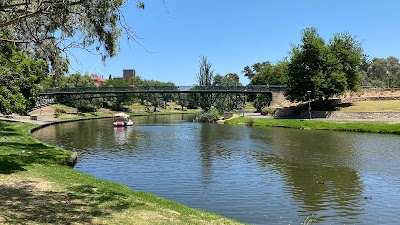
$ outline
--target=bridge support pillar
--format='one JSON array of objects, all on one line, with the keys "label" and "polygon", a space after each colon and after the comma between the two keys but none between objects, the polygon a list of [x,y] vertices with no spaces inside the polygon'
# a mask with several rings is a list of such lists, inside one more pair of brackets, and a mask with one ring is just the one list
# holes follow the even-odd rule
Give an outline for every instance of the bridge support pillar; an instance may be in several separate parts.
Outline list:
[{"label": "bridge support pillar", "polygon": [[272,97],[271,106],[278,105],[284,102],[286,99],[284,95],[284,91],[273,91],[272,93]]}]

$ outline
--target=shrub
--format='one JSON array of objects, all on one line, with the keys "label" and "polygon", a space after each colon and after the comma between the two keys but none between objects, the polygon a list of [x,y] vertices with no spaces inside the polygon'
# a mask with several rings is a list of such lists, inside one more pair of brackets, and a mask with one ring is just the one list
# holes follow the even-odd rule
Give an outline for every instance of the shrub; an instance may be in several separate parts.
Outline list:
[{"label": "shrub", "polygon": [[254,120],[253,119],[249,119],[251,120],[247,121],[245,125],[251,127],[253,126],[254,122]]},{"label": "shrub", "polygon": [[275,114],[277,109],[276,108],[268,107],[264,107],[261,111],[261,115],[273,115]]},{"label": "shrub", "polygon": [[194,119],[194,121],[199,122],[207,122],[212,123],[218,120],[219,116],[220,116],[218,110],[213,106],[206,112],[201,112],[196,115]]},{"label": "shrub", "polygon": [[61,111],[64,111],[58,108],[56,108],[54,114],[54,118],[58,118],[63,112]]}]

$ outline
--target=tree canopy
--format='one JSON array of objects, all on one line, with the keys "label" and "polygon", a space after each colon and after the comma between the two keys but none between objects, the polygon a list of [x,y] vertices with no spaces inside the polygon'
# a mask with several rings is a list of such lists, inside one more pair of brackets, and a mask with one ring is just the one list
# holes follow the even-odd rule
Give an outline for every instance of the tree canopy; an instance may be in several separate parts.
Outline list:
[{"label": "tree canopy", "polygon": [[18,47],[11,43],[5,42],[0,42],[0,112],[6,114],[13,113],[26,114],[31,109],[36,106],[36,90],[40,81],[47,75],[46,64],[43,60],[36,60],[30,52],[21,51]]},{"label": "tree canopy", "polygon": [[347,90],[356,90],[359,86],[360,77],[358,71],[363,55],[363,50],[360,43],[354,37],[347,33],[341,33],[335,34],[333,38],[327,44],[318,34],[316,28],[308,28],[302,31],[301,44],[292,47],[291,56],[288,66],[288,74],[286,82],[287,87],[285,95],[290,101],[303,101],[306,91],[311,91],[312,98],[316,97],[328,99],[334,95],[343,93]]},{"label": "tree canopy", "polygon": [[[284,60],[279,61],[275,64],[273,64],[269,62],[257,63],[252,66],[253,69],[251,73],[251,79],[250,84],[253,85],[284,85],[286,80],[287,74],[287,67],[288,63],[286,59],[282,59]],[[249,74],[249,66],[246,66],[242,72],[244,72],[245,76],[249,77],[248,72]]]},{"label": "tree canopy", "polygon": [[[123,30],[130,40],[136,41],[137,39],[131,28],[126,22],[121,9],[129,0],[55,0],[51,1],[35,0],[26,1],[24,0],[2,0],[0,3],[0,27],[1,31],[0,35],[7,35],[7,37],[0,37],[0,42],[12,42],[31,50],[36,53],[37,57],[44,59],[51,65],[51,71],[57,75],[68,70],[68,60],[65,59],[62,54],[67,52],[69,48],[82,48],[94,52],[100,53],[103,59],[117,55],[119,44],[118,40],[121,35]],[[136,3],[138,8],[144,9],[144,3],[140,1]]]},{"label": "tree canopy", "polygon": [[367,86],[379,87],[394,88],[400,88],[400,66],[399,59],[393,56],[389,56],[388,58],[374,58],[371,60],[366,57],[363,58],[362,65],[359,72],[362,74],[362,85]]}]

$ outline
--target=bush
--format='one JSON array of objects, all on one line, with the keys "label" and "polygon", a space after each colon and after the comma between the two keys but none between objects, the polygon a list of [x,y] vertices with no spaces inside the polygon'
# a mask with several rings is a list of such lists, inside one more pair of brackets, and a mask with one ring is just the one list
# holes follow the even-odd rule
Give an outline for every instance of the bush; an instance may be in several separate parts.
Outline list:
[{"label": "bush", "polygon": [[207,122],[212,123],[218,120],[219,116],[220,116],[218,110],[214,107],[213,106],[206,112],[201,112],[196,115],[194,119],[194,121],[199,122]]},{"label": "bush", "polygon": [[264,107],[261,111],[261,115],[271,115],[273,116],[276,112],[277,109],[275,108],[268,107]]},{"label": "bush", "polygon": [[249,119],[251,120],[247,121],[245,125],[251,127],[253,126],[254,122],[254,120],[253,119]]},{"label": "bush", "polygon": [[58,108],[56,108],[54,114],[54,118],[58,118],[63,112],[64,111]]}]

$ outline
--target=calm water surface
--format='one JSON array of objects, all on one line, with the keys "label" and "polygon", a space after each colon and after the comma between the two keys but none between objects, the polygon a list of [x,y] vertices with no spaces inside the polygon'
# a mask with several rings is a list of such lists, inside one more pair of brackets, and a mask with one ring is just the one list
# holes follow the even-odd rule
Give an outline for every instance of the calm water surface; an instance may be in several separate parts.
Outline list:
[{"label": "calm water surface", "polygon": [[238,126],[191,123],[189,116],[176,115],[172,116],[141,117],[133,118],[136,126],[115,128],[109,119],[76,122],[50,126],[35,132],[34,136],[48,143],[70,150],[80,152],[80,157],[76,170],[92,174],[100,178],[124,184],[135,190],[148,192],[192,207],[214,212],[244,222],[258,224],[300,224],[307,218],[313,218],[323,224],[399,224],[400,217],[400,135],[391,135],[270,128],[253,128]]}]

